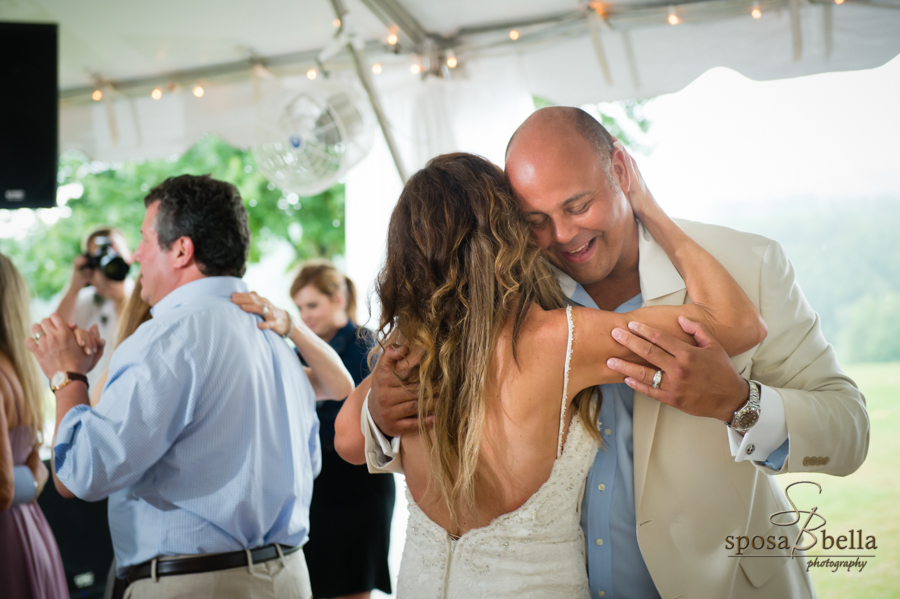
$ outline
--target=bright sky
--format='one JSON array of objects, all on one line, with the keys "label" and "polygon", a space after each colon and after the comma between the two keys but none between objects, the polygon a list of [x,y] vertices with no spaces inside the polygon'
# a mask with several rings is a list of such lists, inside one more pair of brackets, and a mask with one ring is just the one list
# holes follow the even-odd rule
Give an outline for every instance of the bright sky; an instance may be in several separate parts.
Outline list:
[{"label": "bright sky", "polygon": [[647,140],[655,148],[648,157],[638,157],[641,169],[656,197],[672,215],[701,220],[710,205],[780,200],[799,197],[838,200],[900,195],[900,56],[882,67],[864,71],[825,74],[759,83],[725,68],[712,69],[680,92],[659,97],[646,107],[653,124]]}]

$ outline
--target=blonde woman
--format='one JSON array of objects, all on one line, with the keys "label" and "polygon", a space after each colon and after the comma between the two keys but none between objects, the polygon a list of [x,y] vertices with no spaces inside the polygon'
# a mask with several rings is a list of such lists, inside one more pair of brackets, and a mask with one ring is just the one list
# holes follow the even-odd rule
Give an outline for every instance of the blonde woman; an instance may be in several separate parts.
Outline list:
[{"label": "blonde woman", "polygon": [[0,253],[0,401],[0,529],[0,592],[4,597],[50,599],[68,596],[67,584],[57,544],[46,520],[35,499],[47,482],[48,474],[39,457],[43,419],[41,404],[43,384],[37,365],[23,343],[29,333],[29,297],[26,284],[8,257]]}]

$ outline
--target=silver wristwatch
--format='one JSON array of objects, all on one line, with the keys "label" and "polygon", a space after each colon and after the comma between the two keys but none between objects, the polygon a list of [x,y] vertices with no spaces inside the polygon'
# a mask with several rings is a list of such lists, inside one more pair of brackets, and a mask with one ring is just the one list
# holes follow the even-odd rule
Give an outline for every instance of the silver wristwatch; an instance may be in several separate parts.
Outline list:
[{"label": "silver wristwatch", "polygon": [[729,425],[735,431],[741,433],[745,433],[758,422],[760,414],[760,388],[759,384],[753,381],[748,381],[750,389],[748,401],[734,413],[734,417]]}]

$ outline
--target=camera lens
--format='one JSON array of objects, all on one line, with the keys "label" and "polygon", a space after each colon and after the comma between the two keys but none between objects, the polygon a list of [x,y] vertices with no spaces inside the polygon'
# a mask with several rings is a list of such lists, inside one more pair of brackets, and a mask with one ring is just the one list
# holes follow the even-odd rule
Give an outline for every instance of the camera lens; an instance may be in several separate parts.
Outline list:
[{"label": "camera lens", "polygon": [[109,279],[115,281],[122,281],[127,277],[130,267],[124,259],[117,255],[107,255],[101,257],[99,266],[102,273]]},{"label": "camera lens", "polygon": [[99,237],[94,240],[97,246],[96,252],[87,255],[88,261],[87,268],[98,269],[107,278],[113,281],[123,281],[127,276],[131,266],[123,259],[113,247],[108,237]]}]

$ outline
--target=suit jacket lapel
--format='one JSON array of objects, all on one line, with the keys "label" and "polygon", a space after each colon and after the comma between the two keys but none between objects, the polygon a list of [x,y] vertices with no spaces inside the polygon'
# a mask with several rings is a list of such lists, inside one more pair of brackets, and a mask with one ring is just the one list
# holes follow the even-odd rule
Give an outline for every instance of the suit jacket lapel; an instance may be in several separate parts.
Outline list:
[{"label": "suit jacket lapel", "polygon": [[[686,288],[682,278],[661,247],[643,226],[639,224],[639,269],[644,306],[665,305],[683,305],[686,299]],[[635,493],[635,513],[639,514],[660,407],[660,403],[641,393],[635,392],[634,397],[633,428],[634,485]]]},{"label": "suit jacket lapel", "polygon": [[[633,428],[633,455],[635,502],[636,515],[640,513],[639,509],[643,495],[644,486],[661,403],[639,392],[634,392]],[[645,302],[644,306],[661,305],[682,305],[686,297],[686,290],[681,290],[663,297]]]}]

